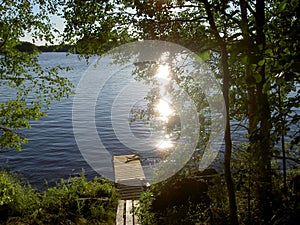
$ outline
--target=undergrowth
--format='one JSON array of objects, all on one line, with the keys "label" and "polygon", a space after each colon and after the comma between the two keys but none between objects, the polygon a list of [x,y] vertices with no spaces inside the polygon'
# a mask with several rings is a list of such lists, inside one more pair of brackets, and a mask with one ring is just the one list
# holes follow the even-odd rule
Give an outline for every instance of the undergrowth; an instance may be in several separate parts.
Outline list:
[{"label": "undergrowth", "polygon": [[29,184],[23,184],[17,176],[7,172],[3,171],[0,174],[0,224],[105,224],[109,225],[115,223],[115,215],[118,199],[118,194],[112,182],[102,179],[101,180],[96,177],[93,181],[87,181],[84,175],[75,178],[71,178],[67,181],[62,180],[56,187],[49,188],[42,192],[34,191]]}]

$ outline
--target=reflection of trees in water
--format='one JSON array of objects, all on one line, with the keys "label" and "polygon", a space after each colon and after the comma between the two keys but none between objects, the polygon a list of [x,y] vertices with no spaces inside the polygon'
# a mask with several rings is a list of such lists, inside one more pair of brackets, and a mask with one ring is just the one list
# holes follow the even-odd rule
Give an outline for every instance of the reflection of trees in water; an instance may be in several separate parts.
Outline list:
[{"label": "reflection of trees in water", "polygon": [[[140,105],[133,108],[130,117],[130,123],[135,123],[142,120],[145,124],[151,124],[154,129],[164,129],[169,138],[176,143],[180,138],[181,132],[180,108],[187,112],[190,108],[190,103],[181,100],[184,91],[188,94],[193,102],[197,106],[199,125],[199,138],[197,146],[198,150],[195,154],[197,155],[191,158],[195,160],[200,160],[210,135],[211,129],[211,117],[210,108],[204,92],[203,91],[203,84],[193,78],[193,76],[199,76],[202,68],[188,71],[185,64],[177,62],[173,65],[169,66],[169,80],[165,79],[162,81],[156,76],[159,71],[161,64],[154,62],[147,62],[143,63],[136,63],[132,74],[135,79],[151,86],[150,90],[145,98],[145,102],[142,106]],[[160,113],[157,107],[160,101],[166,97],[170,106],[173,110],[165,121],[159,119]],[[192,127],[195,124],[191,124]]]}]

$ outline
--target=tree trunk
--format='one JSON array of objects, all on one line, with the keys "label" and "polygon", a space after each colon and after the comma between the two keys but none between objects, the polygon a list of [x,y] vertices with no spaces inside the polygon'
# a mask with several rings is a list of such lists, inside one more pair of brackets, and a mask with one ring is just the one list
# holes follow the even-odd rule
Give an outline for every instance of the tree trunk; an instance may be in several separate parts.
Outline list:
[{"label": "tree trunk", "polygon": [[232,179],[231,168],[231,154],[232,150],[231,129],[230,123],[229,104],[229,96],[230,80],[230,76],[228,62],[228,56],[227,49],[225,44],[222,44],[221,48],[221,52],[223,73],[223,94],[225,103],[226,113],[226,125],[224,138],[225,142],[224,166],[224,174],[227,187],[229,200],[230,216],[230,223],[233,224],[239,224],[237,214],[237,209],[235,192],[234,183]]},{"label": "tree trunk", "polygon": [[228,57],[227,46],[225,42],[219,34],[214,18],[211,8],[211,6],[207,0],[203,1],[207,15],[211,30],[212,30],[214,35],[217,40],[219,45],[221,48],[221,57],[223,77],[223,94],[225,103],[226,111],[226,125],[224,137],[225,141],[224,169],[225,178],[228,194],[229,201],[230,219],[230,224],[235,225],[239,225],[237,214],[237,209],[235,192],[234,185],[232,178],[231,169],[231,158],[232,144],[230,126],[229,103],[230,71],[229,73]]},{"label": "tree trunk", "polygon": [[[264,0],[257,0],[255,7],[255,27],[256,35],[255,39],[251,38],[249,34],[249,22],[247,16],[247,2],[244,0],[240,0],[241,16],[241,27],[244,39],[247,46],[245,53],[248,58],[245,68],[248,91],[248,98],[249,136],[250,152],[254,165],[253,178],[255,175],[254,186],[258,203],[259,215],[262,224],[267,224],[270,220],[272,213],[270,205],[271,195],[271,155],[270,132],[271,127],[270,120],[270,109],[268,99],[268,95],[264,92],[263,88],[266,83],[265,66],[257,66],[257,70],[253,70],[252,64],[255,60],[259,61],[264,58],[262,53],[265,46],[265,36],[264,32],[265,18],[264,12],[265,8],[265,4]],[[255,50],[254,45],[256,48],[256,53]]]},{"label": "tree trunk", "polygon": [[[258,68],[254,72],[260,79],[260,81],[256,83],[256,93],[257,111],[256,115],[257,119],[257,132],[255,132],[256,136],[254,145],[256,149],[252,149],[254,159],[256,163],[255,172],[257,176],[256,193],[258,197],[258,205],[260,214],[263,224],[268,224],[272,216],[271,201],[272,192],[271,173],[271,142],[270,138],[271,122],[271,115],[268,97],[267,93],[264,90],[264,86],[266,83],[265,66],[264,65],[256,67]],[[255,23],[256,35],[256,44],[259,48],[256,56],[258,60],[262,60],[264,56],[263,55],[263,51],[265,47],[265,36],[264,32],[265,18],[265,4],[264,0],[257,0],[255,5],[256,11]]]},{"label": "tree trunk", "polygon": [[[248,122],[249,146],[249,150],[252,155],[255,150],[255,138],[256,140],[255,134],[257,129],[256,112],[256,103],[255,80],[251,68],[252,55],[251,51],[251,47],[253,44],[249,34],[249,30],[248,26],[249,23],[247,15],[247,4],[245,0],[240,0],[241,20],[241,24],[240,24],[243,36],[244,43],[246,46],[244,54],[247,56],[247,61],[245,64],[245,75],[247,86],[247,98]],[[250,166],[248,173],[249,178],[248,194],[247,198],[248,198],[247,210],[248,212],[247,224],[252,224],[251,201],[251,197],[252,181],[254,173],[250,168],[253,166]],[[252,164],[252,162],[249,163]]]}]

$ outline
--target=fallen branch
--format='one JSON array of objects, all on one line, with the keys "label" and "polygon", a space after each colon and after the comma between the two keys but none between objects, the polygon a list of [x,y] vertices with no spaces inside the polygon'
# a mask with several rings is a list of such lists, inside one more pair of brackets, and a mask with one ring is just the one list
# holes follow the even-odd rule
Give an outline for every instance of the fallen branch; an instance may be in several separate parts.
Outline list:
[{"label": "fallen branch", "polygon": [[107,197],[99,198],[90,198],[86,197],[88,198],[79,198],[76,200],[83,200],[81,201],[88,200],[95,200],[108,201],[111,199]]}]

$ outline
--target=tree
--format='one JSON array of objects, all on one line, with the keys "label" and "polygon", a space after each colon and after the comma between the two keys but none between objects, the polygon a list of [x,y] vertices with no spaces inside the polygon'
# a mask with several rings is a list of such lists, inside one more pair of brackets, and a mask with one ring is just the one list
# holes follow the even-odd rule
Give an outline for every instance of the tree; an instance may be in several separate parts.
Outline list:
[{"label": "tree", "polygon": [[[228,49],[229,42],[227,40],[230,35],[227,31],[227,24],[220,22],[220,14],[218,14],[216,19],[214,15],[214,7],[208,1],[194,2],[193,1],[186,4],[182,2],[174,3],[167,2],[165,5],[158,1],[153,1],[152,8],[146,3],[137,5],[138,10],[145,14],[144,18],[150,18],[145,21],[142,19],[140,23],[144,30],[144,34],[148,35],[152,38],[163,39],[179,43],[186,46],[188,45],[193,51],[200,52],[201,56],[207,55],[207,49],[214,51],[220,56],[220,69],[223,82],[223,93],[225,102],[227,118],[226,116],[225,143],[225,149],[224,164],[225,178],[228,190],[230,215],[231,224],[238,224],[237,211],[235,196],[234,184],[232,179],[230,165],[232,145],[230,130],[229,98],[230,78],[230,73],[228,61],[229,54]],[[223,13],[229,7],[226,3],[222,4],[215,2],[216,8],[221,10]],[[210,43],[209,46],[201,41],[202,38]],[[197,39],[192,34],[197,32],[200,34]],[[210,26],[200,25],[199,24],[207,22]],[[172,10],[177,10],[177,13],[172,13]],[[224,35],[221,37],[220,32]]]},{"label": "tree", "polygon": [[[299,107],[299,91],[295,88],[299,85],[300,59],[299,54],[300,50],[299,35],[300,24],[299,21],[299,9],[300,5],[298,1],[284,1],[273,4],[278,17],[271,19],[271,14],[267,12],[266,16],[270,21],[267,36],[276,41],[267,42],[268,50],[265,55],[265,59],[268,71],[273,74],[274,83],[270,85],[274,94],[271,100],[271,109],[273,113],[272,122],[274,127],[277,127],[272,134],[276,143],[280,140],[281,142],[281,149],[283,168],[284,192],[286,193],[287,189],[286,170],[286,150],[285,138],[287,137],[292,140],[289,144],[290,149],[293,149],[295,144],[299,143],[299,114],[294,110]],[[277,61],[270,61],[272,57],[277,57]]]},{"label": "tree", "polygon": [[55,7],[54,2],[29,0],[23,1],[19,0],[15,1],[6,1],[1,1],[0,8],[0,72],[0,83],[1,87],[0,100],[0,148],[14,148],[21,151],[21,145],[27,142],[26,137],[19,132],[20,128],[30,128],[30,120],[39,118],[46,115],[45,110],[52,100],[58,100],[66,96],[70,93],[71,83],[65,78],[59,76],[59,68],[42,68],[38,60],[38,53],[36,49],[31,52],[22,52],[17,49],[20,44],[20,38],[27,33],[32,33],[32,40],[43,40],[51,44],[55,38],[49,20],[49,13],[55,12]]}]

